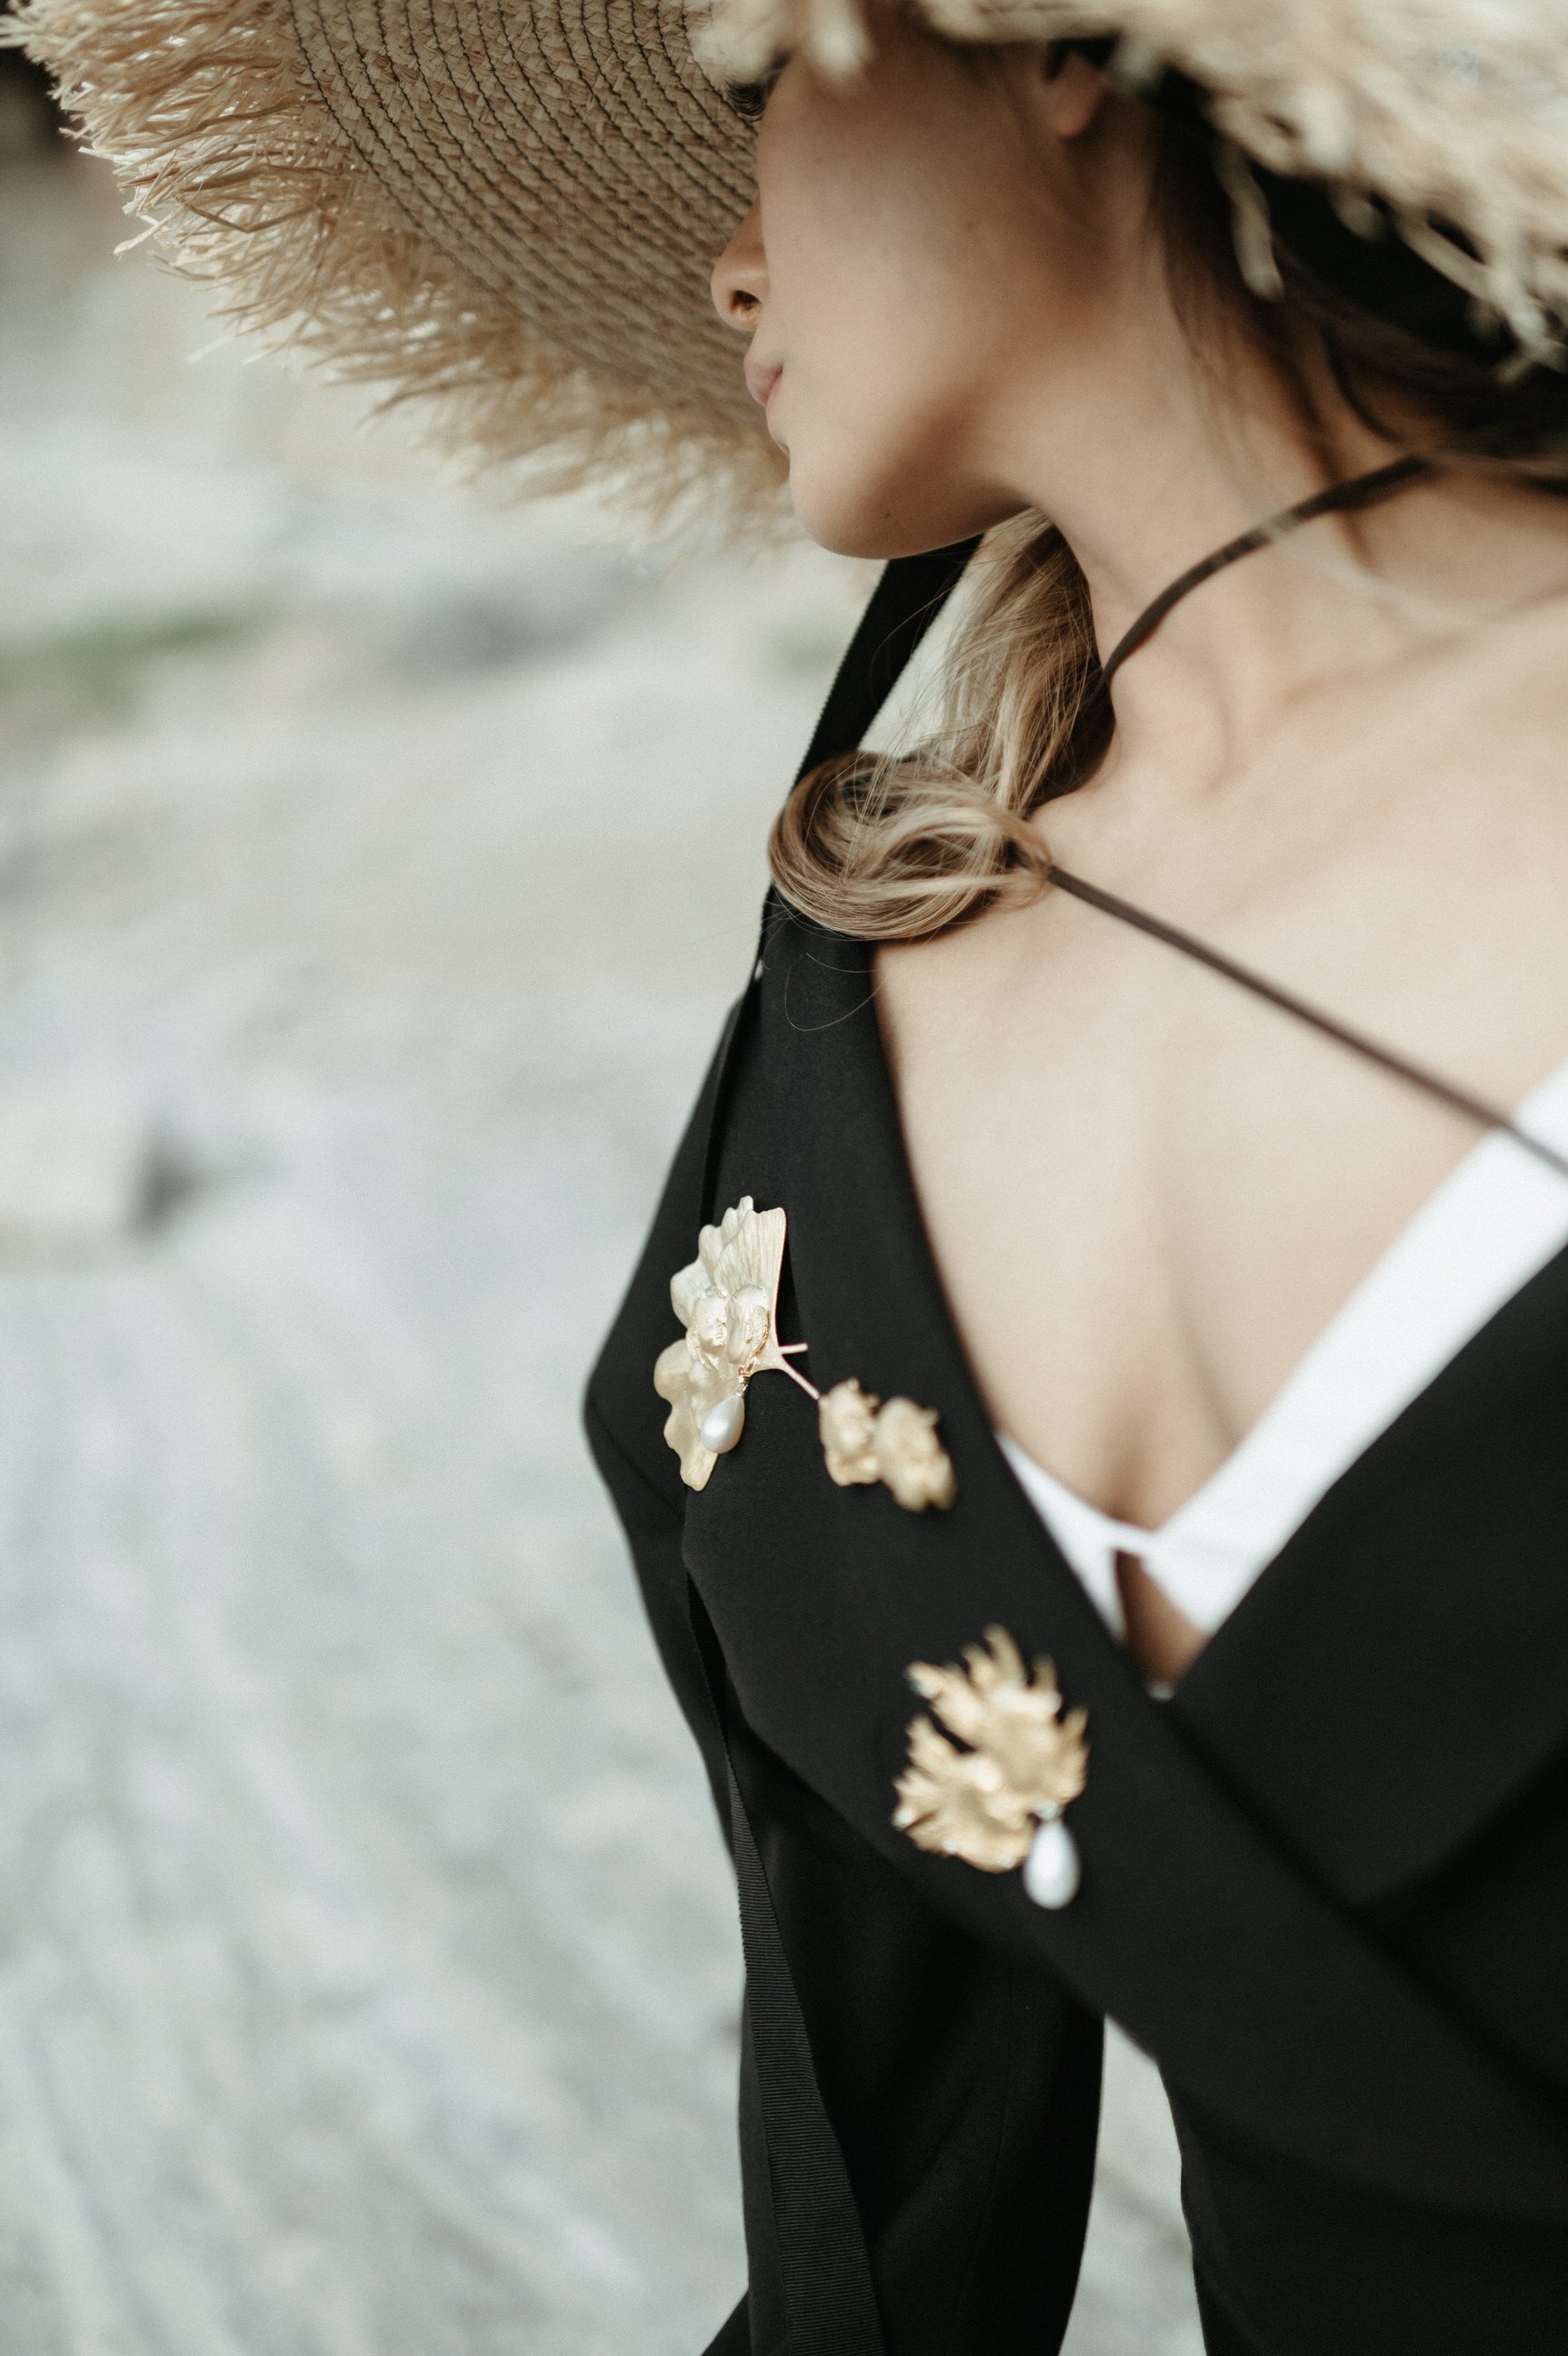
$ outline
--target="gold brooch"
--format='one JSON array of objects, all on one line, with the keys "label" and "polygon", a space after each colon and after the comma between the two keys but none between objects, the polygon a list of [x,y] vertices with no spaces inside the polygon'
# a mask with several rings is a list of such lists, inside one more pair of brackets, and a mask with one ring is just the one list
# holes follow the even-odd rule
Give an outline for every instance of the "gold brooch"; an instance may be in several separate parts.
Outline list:
[{"label": "gold brooch", "polygon": [[985,1644],[966,1647],[963,1666],[913,1663],[908,1673],[910,1683],[933,1707],[937,1718],[967,1749],[948,1740],[927,1716],[917,1716],[908,1725],[908,1765],[896,1784],[899,1804],[892,1821],[922,1849],[959,1858],[984,1871],[1000,1874],[1024,1864],[1026,1888],[1035,1901],[1052,1910],[1066,1905],[1076,1893],[1080,1877],[1077,1849],[1060,1814],[1084,1789],[1087,1772],[1086,1710],[1076,1708],[1064,1716],[1054,1668],[1048,1659],[1036,1660],[1033,1682],[1014,1639],[995,1625],[985,1632]]},{"label": "gold brooch", "polygon": [[[769,1369],[789,1375],[815,1399],[820,1394],[794,1372],[776,1337],[776,1313],[787,1223],[781,1207],[759,1213],[746,1195],[714,1226],[700,1229],[697,1259],[676,1273],[670,1290],[675,1313],[686,1330],[682,1338],[665,1348],[655,1364],[654,1388],[671,1406],[663,1437],[680,1457],[682,1481],[694,1491],[704,1488],[718,1457],[736,1445],[745,1425],[745,1390],[753,1375]],[[788,1345],[792,1355],[806,1345]]]},{"label": "gold brooch", "polygon": [[840,1486],[883,1482],[901,1505],[911,1511],[950,1505],[957,1491],[951,1463],[935,1435],[938,1414],[902,1398],[882,1403],[850,1379],[823,1395],[789,1363],[807,1344],[780,1344],[777,1338],[777,1301],[788,1225],[782,1207],[758,1212],[746,1195],[714,1225],[700,1229],[697,1258],[674,1275],[671,1289],[671,1304],[685,1332],[660,1353],[654,1368],[654,1388],[671,1405],[663,1437],[680,1459],[682,1481],[695,1491],[705,1487],[718,1457],[736,1446],[745,1427],[745,1392],[753,1376],[768,1370],[785,1374],[819,1406],[819,1429],[829,1474]]},{"label": "gold brooch", "polygon": [[899,1505],[911,1512],[950,1505],[957,1491],[951,1461],[936,1437],[937,1413],[901,1397],[882,1403],[851,1377],[823,1394],[819,1404],[819,1425],[827,1472],[838,1486],[885,1483]]}]

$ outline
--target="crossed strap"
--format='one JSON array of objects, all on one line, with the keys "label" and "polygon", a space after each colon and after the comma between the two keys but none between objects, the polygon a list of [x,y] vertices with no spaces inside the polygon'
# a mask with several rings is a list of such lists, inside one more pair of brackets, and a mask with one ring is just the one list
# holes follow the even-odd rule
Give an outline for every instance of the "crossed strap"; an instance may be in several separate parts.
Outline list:
[{"label": "crossed strap", "polygon": [[[885,2346],[865,2242],[842,2149],[821,2094],[806,2027],[728,1724],[732,1699],[720,1646],[700,1594],[688,1577],[688,1606],[716,1729],[726,1757],[732,1838],[740,1892],[747,1979],[743,2051],[743,2115],[749,2111],[766,2153],[768,2220],[747,2217],[753,2231],[771,2234],[777,2290],[754,2283],[750,2310],[738,2310],[709,2353],[726,2356],[746,2343],[757,2356],[882,2356]],[[855,749],[956,586],[980,541],[976,538],[887,565],[842,661],[796,781],[826,761]],[[1516,2136],[1546,2209],[1568,2214],[1568,2152],[1555,2122],[1536,2115],[1528,2096],[1437,2009],[1422,2005],[1419,2043],[1453,2072],[1504,2146]],[[1322,514],[1369,505],[1425,474],[1424,462],[1411,457],[1315,496],[1193,566],[1143,612],[1105,662],[1105,678],[1147,640],[1179,600],[1219,570]],[[1487,1126],[1512,1128],[1505,1116],[1413,1066],[1147,914],[1058,871],[1056,881],[1078,897],[1211,965],[1428,1092],[1440,1094]],[[1305,1933],[1319,1920],[1345,1996],[1360,1981],[1375,2008],[1399,2010],[1394,1968],[1361,1938],[1330,1901],[1279,1859]],[[732,1015],[714,1097],[697,1224],[714,1216],[713,1187],[740,1042],[756,1013],[756,980]],[[1255,1842],[1225,1794],[1204,1775],[1205,1806]],[[764,2312],[758,2296],[780,2301],[781,2312]],[[763,926],[779,905],[770,893]]]}]

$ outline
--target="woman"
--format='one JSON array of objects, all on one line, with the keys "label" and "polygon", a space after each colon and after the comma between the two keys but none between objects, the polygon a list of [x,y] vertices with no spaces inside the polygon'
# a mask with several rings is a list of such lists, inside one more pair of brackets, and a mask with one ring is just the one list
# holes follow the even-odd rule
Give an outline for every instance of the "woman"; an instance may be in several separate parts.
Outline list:
[{"label": "woman", "polygon": [[[877,2356],[1058,2346],[1071,2302],[1094,2158],[1101,2017],[1113,2016],[1156,2058],[1181,2141],[1205,2340],[1214,2356],[1489,2356],[1559,2346],[1568,2327],[1568,384],[1555,364],[1568,241],[1563,25],[1509,11],[1108,5],[950,27],[969,47],[884,6],[796,21],[731,5],[735,115],[757,123],[756,196],[712,275],[806,528],[890,566],[774,836],[778,889],[639,1269],[591,1387],[588,1424],[734,1849],[747,1960],[741,2136],[751,2285],[714,2350]],[[152,209],[262,319],[308,316],[310,333],[365,368],[455,398],[471,434],[756,487],[764,449],[738,420],[727,367],[685,308],[694,251],[752,172],[678,15],[613,11],[592,25],[480,5],[383,21],[367,0],[243,16],[35,0],[30,37]],[[858,754],[865,727],[979,540],[940,711],[901,757]]]},{"label": "woman", "polygon": [[[1568,809],[1560,784],[1568,553],[1562,380],[1515,372],[1450,316],[1447,350],[1356,312],[1299,267],[1270,312],[1240,279],[1189,126],[1119,94],[1081,51],[959,52],[878,16],[875,63],[843,92],[793,59],[762,92],[757,201],[714,271],[808,529],[832,547],[897,554],[997,532],[941,739],[895,765],[841,761],[807,777],[776,830],[780,913],[594,1388],[591,1422],[693,1719],[723,1725],[749,1962],[750,2346],[1051,2347],[1069,2307],[1093,2135],[1094,2010],[1123,2020],[1167,2074],[1208,2347],[1225,2351],[1544,2350],[1568,2329],[1562,1886],[1568,1165],[1489,1124],[1481,1098],[1568,1154]],[[826,1482],[799,1399],[759,1378],[732,1458],[725,1417],[745,1279],[768,1288],[773,1262],[709,1231],[658,1376],[691,1497],[680,1514],[639,1392],[695,1223],[750,1196],[789,1215],[778,1325],[822,1394]],[[1326,480],[1359,487],[1295,538],[1195,584],[1101,697],[1089,648],[1112,648],[1167,579]],[[1102,886],[1179,919],[1370,1035],[1361,1050],[1108,916]],[[862,1401],[894,1391],[939,1412],[949,1479],[901,1497]],[[906,1731],[896,1676],[908,1659],[933,1712]],[[812,2258],[839,2267],[813,2339]],[[1049,1653],[1030,1720],[1019,1654]]]}]

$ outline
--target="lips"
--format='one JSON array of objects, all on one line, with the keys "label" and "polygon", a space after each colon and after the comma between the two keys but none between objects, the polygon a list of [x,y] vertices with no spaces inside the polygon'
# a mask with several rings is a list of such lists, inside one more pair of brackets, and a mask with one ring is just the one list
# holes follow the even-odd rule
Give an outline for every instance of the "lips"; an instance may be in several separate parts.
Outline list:
[{"label": "lips", "polygon": [[744,371],[746,387],[753,397],[765,410],[782,372],[781,366],[760,363],[748,357],[745,363]]}]

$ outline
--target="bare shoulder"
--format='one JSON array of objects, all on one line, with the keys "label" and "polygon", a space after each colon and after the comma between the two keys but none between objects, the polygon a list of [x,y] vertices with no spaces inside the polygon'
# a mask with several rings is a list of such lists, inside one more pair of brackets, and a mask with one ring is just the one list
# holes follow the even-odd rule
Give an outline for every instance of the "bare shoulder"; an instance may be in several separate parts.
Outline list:
[{"label": "bare shoulder", "polygon": [[912,1056],[940,1055],[945,1048],[954,1048],[1020,977],[1016,969],[1018,958],[1027,952],[1016,921],[1006,911],[993,910],[940,934],[912,941],[886,943],[878,949],[875,964],[878,1011],[885,1043],[896,1076]]}]

